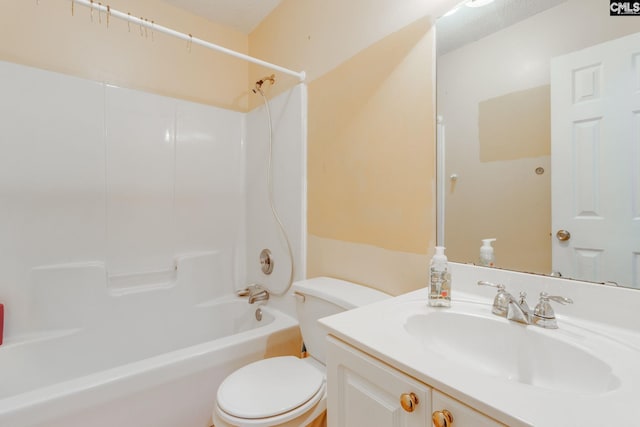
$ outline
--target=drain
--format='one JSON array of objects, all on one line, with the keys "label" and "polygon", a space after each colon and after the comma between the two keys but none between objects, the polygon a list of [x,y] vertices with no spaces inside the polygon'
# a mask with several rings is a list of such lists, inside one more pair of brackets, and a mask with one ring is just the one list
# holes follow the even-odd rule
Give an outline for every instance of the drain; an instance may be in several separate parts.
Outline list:
[{"label": "drain", "polygon": [[255,312],[255,317],[257,321],[261,321],[263,316],[263,314],[261,308],[257,308]]}]

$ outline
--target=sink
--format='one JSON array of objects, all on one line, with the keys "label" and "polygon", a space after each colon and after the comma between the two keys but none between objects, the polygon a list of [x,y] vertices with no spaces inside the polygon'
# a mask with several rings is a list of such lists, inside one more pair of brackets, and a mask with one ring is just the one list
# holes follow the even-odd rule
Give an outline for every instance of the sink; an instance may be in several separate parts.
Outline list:
[{"label": "sink", "polygon": [[613,373],[610,365],[581,345],[582,338],[579,334],[559,333],[560,330],[546,330],[535,326],[518,324],[493,315],[470,314],[473,310],[454,311],[450,310],[433,310],[410,315],[405,319],[404,328],[411,338],[419,341],[421,346],[451,362],[457,363],[466,368],[491,377],[519,383],[527,386],[567,393],[601,394],[620,387],[620,380]]}]

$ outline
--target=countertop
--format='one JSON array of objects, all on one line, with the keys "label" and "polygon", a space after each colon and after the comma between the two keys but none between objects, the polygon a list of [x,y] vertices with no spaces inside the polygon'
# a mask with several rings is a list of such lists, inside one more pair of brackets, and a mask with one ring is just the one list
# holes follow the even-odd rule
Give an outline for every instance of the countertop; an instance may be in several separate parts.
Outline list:
[{"label": "countertop", "polygon": [[[448,357],[431,349],[410,335],[404,326],[409,315],[433,312],[434,308],[428,307],[426,288],[384,301],[321,319],[320,323],[325,326],[330,334],[440,391],[509,426],[579,426],[640,425],[640,334],[635,331],[558,315],[559,329],[552,330],[530,325],[523,325],[495,316],[496,320],[514,328],[536,328],[531,332],[570,341],[572,345],[585,349],[608,363],[616,380],[609,391],[597,392],[547,389],[492,375],[475,366],[464,366],[457,357]],[[458,310],[462,307],[470,307],[491,317],[491,299],[472,294],[455,293],[451,309],[439,308],[434,310]],[[554,355],[540,347],[539,357],[549,358],[552,367]],[[586,376],[590,372],[591,366],[582,366]]]}]

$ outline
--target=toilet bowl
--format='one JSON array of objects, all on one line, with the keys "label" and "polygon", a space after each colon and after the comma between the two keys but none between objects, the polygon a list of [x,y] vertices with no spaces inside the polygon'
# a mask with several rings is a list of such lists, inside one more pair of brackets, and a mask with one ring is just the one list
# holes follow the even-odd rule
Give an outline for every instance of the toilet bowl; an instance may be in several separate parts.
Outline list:
[{"label": "toilet bowl", "polygon": [[312,358],[299,359],[293,355],[266,359],[244,366],[227,377],[218,390],[213,420],[216,427],[246,426],[257,427],[268,427],[272,426],[287,427],[306,426],[322,414],[326,408],[326,368]]},{"label": "toilet bowl", "polygon": [[325,277],[320,277],[293,283],[292,290],[297,297],[296,309],[303,339],[310,357],[301,359],[293,356],[284,356],[265,359],[247,365],[230,374],[222,383],[218,389],[213,417],[215,427],[297,427],[306,426],[324,414],[326,407],[326,373],[324,343],[326,333],[316,321],[321,318],[357,307],[389,298],[387,294],[349,282]]}]

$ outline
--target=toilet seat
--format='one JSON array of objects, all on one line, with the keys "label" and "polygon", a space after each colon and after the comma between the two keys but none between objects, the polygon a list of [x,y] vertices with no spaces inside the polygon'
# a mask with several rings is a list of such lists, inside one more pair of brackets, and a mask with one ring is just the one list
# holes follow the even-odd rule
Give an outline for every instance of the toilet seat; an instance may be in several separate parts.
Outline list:
[{"label": "toilet seat", "polygon": [[306,361],[292,356],[283,356],[258,361],[245,366],[228,376],[218,389],[216,411],[218,416],[230,424],[248,426],[265,426],[283,423],[300,416],[317,404],[325,396],[325,377],[319,369]]}]

